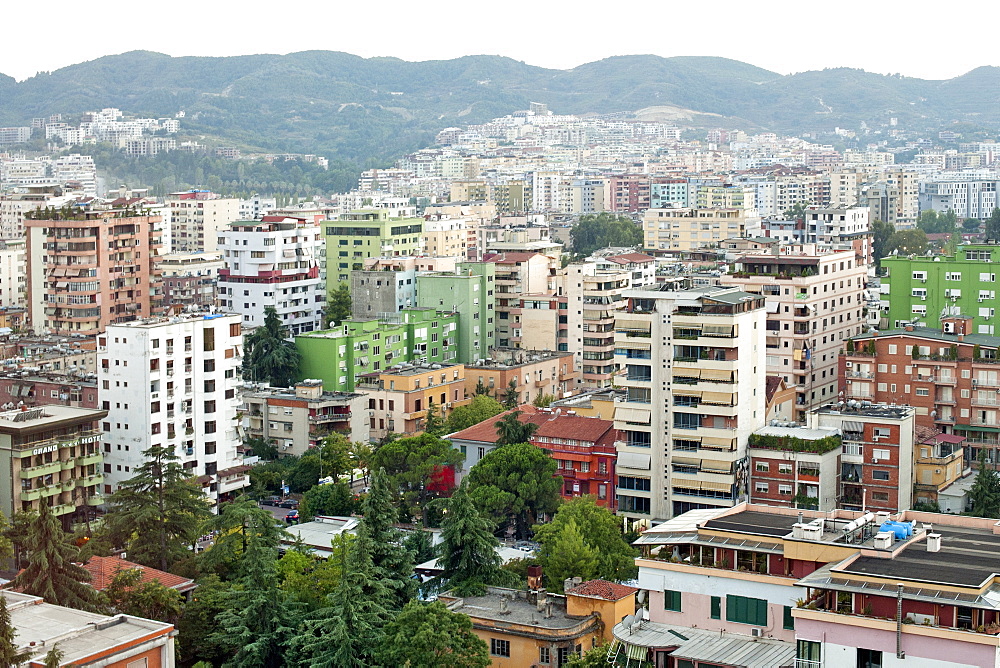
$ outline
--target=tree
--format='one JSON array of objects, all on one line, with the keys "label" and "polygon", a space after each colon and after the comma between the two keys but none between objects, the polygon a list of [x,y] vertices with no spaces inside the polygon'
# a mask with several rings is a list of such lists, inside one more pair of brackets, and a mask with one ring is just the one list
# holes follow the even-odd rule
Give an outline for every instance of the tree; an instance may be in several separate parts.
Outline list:
[{"label": "tree", "polygon": [[222,665],[230,654],[226,647],[210,639],[215,630],[217,618],[227,609],[227,595],[232,586],[222,582],[217,575],[212,574],[200,578],[189,602],[185,604],[178,625],[178,651],[186,666],[199,661],[204,661],[211,665]]},{"label": "tree", "polygon": [[929,244],[926,233],[919,229],[897,230],[893,235],[891,241],[899,252],[903,254],[914,254],[918,255],[927,251]]},{"label": "tree", "polygon": [[291,538],[289,534],[276,522],[272,514],[247,496],[241,496],[235,500],[221,504],[218,513],[210,518],[204,525],[204,531],[217,532],[212,546],[201,555],[202,564],[207,568],[212,569],[225,578],[236,569],[247,550],[249,541],[256,540],[266,549],[277,550],[283,538]]},{"label": "tree", "polygon": [[803,218],[808,208],[809,204],[805,200],[794,204],[788,209],[783,212],[783,214],[786,220],[797,220]]},{"label": "tree", "polygon": [[325,320],[325,327],[328,328],[338,326],[345,320],[350,319],[352,315],[352,297],[349,285],[345,282],[341,282],[335,289],[330,291],[327,297]]},{"label": "tree", "polygon": [[389,478],[382,469],[372,476],[371,490],[362,502],[361,511],[363,516],[358,529],[357,540],[366,542],[362,549],[369,554],[373,567],[373,574],[387,590],[387,597],[382,603],[391,610],[398,610],[416,594],[416,581],[412,579],[413,569],[412,553],[404,547],[402,533],[395,525],[398,519],[398,512],[394,506]]},{"label": "tree", "polygon": [[138,568],[123,568],[118,570],[104,592],[114,612],[165,622],[176,625],[183,609],[183,600],[181,594],[176,590],[165,586],[157,580],[142,583],[142,570]]},{"label": "tree", "polygon": [[349,516],[356,510],[357,504],[354,493],[346,481],[341,480],[336,482],[317,485],[306,491],[299,508],[300,515],[303,519],[312,518],[318,515],[333,516]]},{"label": "tree", "polygon": [[433,436],[442,436],[446,431],[446,424],[440,413],[439,407],[429,398],[424,420],[423,432]]},{"label": "tree", "polygon": [[962,241],[962,237],[959,232],[955,231],[950,236],[944,247],[944,253],[949,256],[954,257],[957,255],[958,248]]},{"label": "tree", "polygon": [[478,396],[481,395],[489,396],[493,390],[484,384],[482,379],[477,381],[477,383],[474,392],[474,394]]},{"label": "tree", "polygon": [[581,216],[578,222],[570,231],[570,238],[573,252],[578,255],[587,256],[599,249],[607,247],[634,247],[641,246],[644,241],[642,229],[627,216],[602,212],[598,214],[586,214]]},{"label": "tree", "polygon": [[17,666],[31,658],[31,650],[18,651],[18,644],[14,641],[18,631],[13,627],[10,613],[7,606],[6,599],[0,594],[0,666]]},{"label": "tree", "polygon": [[505,391],[503,401],[504,407],[509,410],[517,408],[520,404],[520,395],[519,393],[516,379],[511,378]]},{"label": "tree", "polygon": [[284,591],[278,587],[276,571],[274,565],[278,553],[252,532],[248,537],[247,548],[241,559],[242,574],[236,586],[226,591],[222,598],[225,608],[218,616],[215,633],[210,636],[210,640],[231,652],[231,657],[225,665],[234,668],[261,668],[284,665],[285,645],[293,636],[297,621]]},{"label": "tree", "polygon": [[249,450],[254,455],[266,461],[277,459],[278,453],[277,446],[274,440],[261,437],[250,437],[243,440],[244,448]]},{"label": "tree", "polygon": [[313,611],[329,605],[327,598],[339,585],[342,577],[342,564],[341,553],[350,548],[355,536],[348,534],[345,541],[333,541],[331,554],[324,560],[302,550],[292,549],[287,551],[283,557],[276,564],[281,587],[295,601],[305,606],[307,610]]},{"label": "tree", "polygon": [[570,652],[567,663],[563,664],[565,668],[606,668],[610,665],[607,660],[608,648],[607,644],[600,644],[580,655]]},{"label": "tree", "polygon": [[310,616],[290,643],[290,648],[301,666],[322,666],[342,668],[360,668],[377,665],[376,656],[382,643],[385,624],[391,613],[386,601],[393,598],[376,572],[369,549],[370,541],[358,537],[350,548],[346,548],[346,537],[341,533],[335,541],[341,543],[341,570],[343,575],[338,586],[328,598],[329,605]]},{"label": "tree", "polygon": [[932,209],[921,211],[917,221],[917,228],[928,234],[937,234],[950,233],[956,230],[956,217],[953,210],[949,210],[943,215]]},{"label": "tree", "polygon": [[[586,546],[592,549],[596,555],[595,577],[618,582],[635,578],[637,571],[634,560],[638,552],[624,540],[619,520],[606,508],[599,506],[593,496],[582,496],[561,505],[550,523],[535,527],[535,540],[541,544],[539,559],[545,573],[553,573],[550,560],[558,557],[559,553],[567,550],[563,543],[568,534],[563,531],[568,522],[574,522]],[[552,583],[561,587],[561,579]],[[568,577],[583,576],[578,572]]]},{"label": "tree", "polygon": [[209,503],[198,486],[188,477],[172,447],[155,445],[143,452],[144,464],[134,469],[135,475],[121,484],[108,501],[112,511],[106,515],[105,520],[110,535],[118,545],[127,545],[131,560],[166,571],[171,563],[188,556],[187,546],[192,545],[201,534],[202,525],[211,517]]},{"label": "tree", "polygon": [[47,504],[42,503],[37,517],[31,526],[27,542],[29,554],[24,569],[16,575],[9,585],[12,589],[43,598],[48,603],[94,612],[101,612],[104,606],[99,593],[88,584],[91,578],[88,571],[76,563],[79,549],[70,543],[57,517],[52,514]]},{"label": "tree", "polygon": [[556,400],[555,395],[543,393],[538,395],[532,403],[537,407],[548,407],[552,402]]},{"label": "tree", "polygon": [[978,232],[983,222],[975,218],[965,218],[962,222],[962,226],[966,233],[973,233]]},{"label": "tree", "polygon": [[585,581],[598,577],[598,552],[585,541],[583,534],[574,519],[562,523],[547,539],[549,549],[542,560],[543,569],[549,590],[563,592],[563,583],[566,578],[580,577]]},{"label": "tree", "polygon": [[981,517],[1000,518],[1000,478],[992,465],[987,461],[985,449],[981,449],[978,460],[979,466],[977,474],[969,493],[972,504],[972,514]]},{"label": "tree", "polygon": [[452,433],[463,430],[474,425],[478,424],[503,412],[504,408],[500,403],[485,393],[477,393],[469,404],[455,408],[448,417],[447,426],[447,432]]},{"label": "tree", "polygon": [[490,521],[481,515],[469,494],[467,485],[464,481],[448,502],[448,511],[442,522],[439,566],[443,569],[439,579],[448,583],[449,588],[460,595],[474,595],[482,592],[487,585],[498,585],[511,580],[510,574],[503,571],[501,567],[502,562],[496,550],[499,545],[497,538],[493,535]]},{"label": "tree", "polygon": [[244,354],[242,369],[243,377],[252,382],[265,382],[273,387],[290,387],[295,381],[300,358],[300,354],[292,341],[287,340],[288,334],[287,329],[281,323],[274,307],[266,307],[264,324],[256,329],[245,337]]},{"label": "tree", "polygon": [[65,655],[65,653],[59,648],[57,643],[50,648],[43,659],[43,664],[44,668],[62,668],[62,661]]},{"label": "tree", "polygon": [[436,552],[432,534],[428,531],[418,529],[409,533],[404,540],[404,546],[412,553],[412,559],[415,564],[420,564],[431,560],[436,556]]},{"label": "tree", "polygon": [[432,499],[449,494],[454,486],[454,471],[463,462],[463,455],[447,441],[436,436],[425,433],[417,436],[402,438],[384,445],[377,449],[370,460],[373,468],[384,470],[392,499],[401,493],[406,502],[419,508],[426,524],[427,516],[427,505]]},{"label": "tree", "polygon": [[381,665],[394,666],[409,666],[413,668],[485,668],[490,665],[489,649],[485,642],[474,633],[471,620],[467,615],[451,612],[440,600],[429,603],[411,601],[386,627],[383,649],[380,655]]},{"label": "tree", "polygon": [[984,236],[988,239],[1000,241],[1000,207],[998,207],[993,209],[989,218],[985,221]]},{"label": "tree", "polygon": [[501,526],[511,526],[519,538],[526,538],[530,529],[542,514],[554,512],[561,502],[560,492],[563,482],[562,476],[556,476],[556,462],[539,447],[526,443],[515,443],[495,449],[485,455],[470,471],[468,477],[470,494],[480,511]]},{"label": "tree", "polygon": [[871,227],[873,235],[872,244],[873,253],[875,258],[876,268],[880,270],[881,264],[881,259],[890,256],[895,248],[892,242],[895,229],[892,224],[877,219],[872,222]]},{"label": "tree", "polygon": [[498,437],[496,444],[498,446],[508,445],[518,443],[528,443],[533,433],[537,430],[539,425],[534,423],[520,420],[520,416],[524,414],[519,410],[514,410],[505,414],[496,423],[496,430]]}]

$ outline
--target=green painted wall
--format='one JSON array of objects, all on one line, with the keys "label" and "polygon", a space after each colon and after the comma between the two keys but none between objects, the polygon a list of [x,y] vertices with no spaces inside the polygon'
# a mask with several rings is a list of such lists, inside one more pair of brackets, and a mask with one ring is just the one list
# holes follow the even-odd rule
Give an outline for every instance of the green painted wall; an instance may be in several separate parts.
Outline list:
[{"label": "green painted wall", "polygon": [[335,221],[327,221],[322,224],[325,240],[327,290],[332,290],[342,282],[349,282],[352,268],[361,269],[365,259],[375,257],[416,255],[420,249],[423,227],[423,218],[389,218],[388,211],[376,209],[364,209],[345,214]]},{"label": "green painted wall", "polygon": [[458,335],[458,362],[468,363],[487,358],[489,349],[495,346],[495,263],[458,263],[458,273],[435,272],[417,275],[417,305],[421,307],[455,311],[459,314]]},{"label": "green painted wall", "polygon": [[[1000,246],[993,245],[971,244],[959,247],[956,256],[917,257],[890,257],[882,260],[882,267],[888,271],[888,276],[881,279],[883,293],[879,298],[889,302],[888,327],[894,330],[899,322],[919,320],[931,327],[939,326],[942,310],[946,307],[958,307],[960,314],[973,318],[973,333],[1000,335],[1000,324],[994,316],[1000,312],[1000,283],[996,282],[1000,274]],[[925,307],[926,315],[919,314]],[[992,331],[984,328],[995,327]]]},{"label": "green painted wall", "polygon": [[357,375],[384,370],[393,365],[425,357],[428,363],[455,362],[458,354],[457,332],[459,317],[455,314],[417,308],[402,310],[397,321],[363,320],[349,320],[337,329],[312,332],[295,337],[295,342],[300,354],[299,379],[322,379],[325,391],[354,391]]}]

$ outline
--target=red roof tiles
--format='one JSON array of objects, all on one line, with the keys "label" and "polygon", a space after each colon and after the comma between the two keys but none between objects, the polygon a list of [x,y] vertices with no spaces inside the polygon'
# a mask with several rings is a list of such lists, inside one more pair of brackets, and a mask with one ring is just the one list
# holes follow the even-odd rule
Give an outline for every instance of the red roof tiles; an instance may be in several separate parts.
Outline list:
[{"label": "red roof tiles", "polygon": [[91,584],[95,589],[102,591],[108,587],[119,570],[126,570],[134,568],[140,569],[142,573],[141,582],[144,583],[157,581],[165,587],[175,589],[182,593],[189,591],[197,586],[194,581],[174,574],[147,567],[116,557],[108,557],[94,556],[82,566],[91,574]]},{"label": "red roof tiles", "polygon": [[634,594],[639,590],[636,588],[611,582],[604,580],[598,579],[582,583],[576,587],[566,592],[568,594],[598,598],[600,598],[611,601],[617,601]]}]

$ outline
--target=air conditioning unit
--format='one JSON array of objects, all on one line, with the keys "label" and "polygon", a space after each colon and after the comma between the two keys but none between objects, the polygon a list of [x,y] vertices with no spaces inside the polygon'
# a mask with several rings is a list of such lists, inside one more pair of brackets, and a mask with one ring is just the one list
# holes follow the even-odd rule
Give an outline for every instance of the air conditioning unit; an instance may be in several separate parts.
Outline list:
[{"label": "air conditioning unit", "polygon": [[755,627],[751,629],[751,636],[755,638],[762,638],[764,634],[764,629]]},{"label": "air conditioning unit", "polygon": [[921,278],[921,283],[926,283],[928,279],[924,278],[922,280]]},{"label": "air conditioning unit", "polygon": [[924,294],[920,296],[921,301],[926,301],[927,297],[926,294]]},{"label": "air conditioning unit", "polygon": [[845,363],[845,367],[849,369],[853,368],[853,363],[849,361]]}]

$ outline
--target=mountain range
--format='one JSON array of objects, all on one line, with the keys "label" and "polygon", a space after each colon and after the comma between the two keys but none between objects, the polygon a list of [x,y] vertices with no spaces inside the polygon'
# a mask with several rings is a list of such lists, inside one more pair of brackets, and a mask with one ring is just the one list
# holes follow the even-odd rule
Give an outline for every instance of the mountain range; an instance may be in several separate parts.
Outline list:
[{"label": "mountain range", "polygon": [[940,81],[876,74],[845,68],[782,75],[738,61],[712,57],[619,56],[590,63],[568,70],[545,69],[500,56],[470,56],[444,61],[409,62],[394,58],[363,58],[342,52],[308,51],[290,54],[222,57],[173,57],[148,51],[133,51],[66,67],[21,81],[0,74],[0,125],[24,125],[33,117],[117,107],[129,113],[162,117],[185,111],[181,130],[253,149],[314,153],[363,166],[386,165],[401,154],[433,143],[435,133],[445,127],[480,122],[526,108],[531,101],[547,103],[555,113],[587,114],[637,111],[651,107],[674,109],[692,125],[745,128],[791,134],[831,132],[835,127],[879,126],[896,116],[900,128],[926,131],[958,125],[994,132],[1000,125],[1000,67],[981,67],[953,79]]}]

